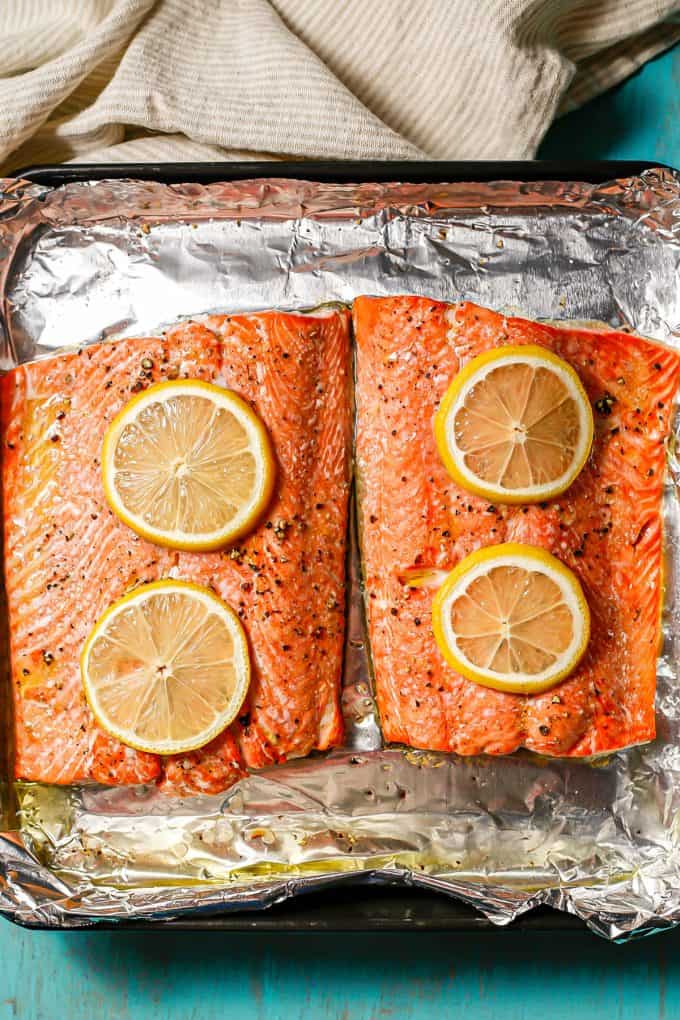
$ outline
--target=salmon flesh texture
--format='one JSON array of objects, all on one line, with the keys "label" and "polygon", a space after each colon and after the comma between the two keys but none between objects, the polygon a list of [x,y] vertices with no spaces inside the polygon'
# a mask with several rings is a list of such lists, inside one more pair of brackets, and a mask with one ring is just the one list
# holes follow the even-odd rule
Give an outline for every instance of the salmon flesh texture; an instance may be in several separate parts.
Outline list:
[{"label": "salmon flesh texture", "polygon": [[[417,297],[359,298],[353,307],[357,351],[357,468],[360,530],[370,645],[380,715],[385,739],[415,747],[469,754],[508,754],[523,746],[541,754],[579,758],[607,753],[653,739],[656,668],[661,635],[662,559],[662,493],[673,404],[680,380],[680,359],[676,353],[636,336],[612,330],[560,327],[504,316],[469,303],[450,305]],[[536,506],[496,506],[458,487],[445,470],[434,442],[433,417],[452,379],[466,361],[495,346],[532,343],[548,348],[574,366],[594,406],[595,436],[591,457],[577,479],[561,497]],[[471,683],[448,666],[437,648],[431,627],[432,589],[408,587],[414,569],[450,570],[471,551],[505,541],[541,546],[564,562],[579,578],[590,606],[593,630],[585,657],[568,679],[546,693],[530,696],[499,692]]]},{"label": "salmon flesh texture", "polygon": [[[18,367],[2,379],[4,536],[15,726],[15,774],[20,779],[62,784],[91,780],[111,785],[156,782],[169,794],[220,793],[246,771],[340,743],[343,731],[339,700],[344,626],[344,569],[349,479],[350,409],[348,390],[349,316],[345,311],[310,316],[272,312],[213,317],[181,324],[159,337],[122,339]],[[231,388],[253,406],[269,430],[277,462],[276,492],[262,522],[234,548],[212,553],[187,553],[160,548],[137,536],[109,511],[102,487],[100,458],[103,436],[110,421],[136,392],[157,381],[174,378],[198,378]],[[107,607],[137,584],[166,577],[181,578],[211,587],[238,612],[247,634],[252,662],[252,684],[238,720],[207,747],[186,755],[162,758],[126,747],[99,729],[84,699],[78,660],[87,634]]]}]

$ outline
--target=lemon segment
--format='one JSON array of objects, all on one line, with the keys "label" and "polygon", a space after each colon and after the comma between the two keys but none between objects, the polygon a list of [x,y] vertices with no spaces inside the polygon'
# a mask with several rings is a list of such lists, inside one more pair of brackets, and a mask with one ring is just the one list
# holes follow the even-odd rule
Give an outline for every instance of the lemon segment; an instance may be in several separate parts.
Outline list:
[{"label": "lemon segment", "polygon": [[267,431],[255,412],[233,392],[199,380],[177,380],[156,384],[131,399],[111,423],[105,435],[102,452],[103,484],[106,498],[114,513],[135,532],[158,545],[190,551],[204,551],[219,548],[237,539],[252,528],[270,501],[275,478],[274,459]]},{"label": "lemon segment", "polygon": [[507,543],[478,550],[462,560],[443,582],[433,601],[432,620],[435,639],[446,661],[460,674],[480,685],[512,693],[535,694],[549,689],[567,677],[575,668],[586,650],[590,633],[589,608],[578,579],[563,563],[542,548],[515,543]]},{"label": "lemon segment", "polygon": [[250,681],[250,662],[246,638],[236,613],[209,590],[183,581],[165,580],[140,586],[110,606],[95,625],[86,642],[81,657],[81,674],[87,700],[99,725],[112,736],[135,749],[161,755],[183,753],[205,746],[233,721],[242,706]]},{"label": "lemon segment", "polygon": [[570,365],[550,351],[535,345],[501,347],[488,351],[470,361],[454,378],[441,403],[435,419],[435,436],[439,453],[449,473],[462,488],[493,501],[515,504],[537,502],[556,497],[570,486],[582,469],[590,453],[594,429],[592,408],[577,374]]}]

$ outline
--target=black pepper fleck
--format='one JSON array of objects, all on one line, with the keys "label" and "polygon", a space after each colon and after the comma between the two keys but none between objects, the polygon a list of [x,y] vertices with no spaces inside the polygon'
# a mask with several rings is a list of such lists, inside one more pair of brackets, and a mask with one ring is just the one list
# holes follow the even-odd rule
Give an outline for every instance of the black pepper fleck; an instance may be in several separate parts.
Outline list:
[{"label": "black pepper fleck", "polygon": [[612,414],[613,406],[617,399],[607,391],[603,396],[594,402],[594,406],[597,412],[603,416],[609,416]]}]

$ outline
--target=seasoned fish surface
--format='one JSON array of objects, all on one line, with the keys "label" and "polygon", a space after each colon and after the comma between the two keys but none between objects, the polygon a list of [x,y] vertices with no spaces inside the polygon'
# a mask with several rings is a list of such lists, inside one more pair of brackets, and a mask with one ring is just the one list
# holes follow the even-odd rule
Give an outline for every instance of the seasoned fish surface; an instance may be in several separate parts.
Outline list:
[{"label": "seasoned fish surface", "polygon": [[[349,472],[350,414],[348,395],[349,320],[346,312],[309,316],[270,312],[185,323],[156,338],[136,338],[98,345],[17,368],[2,379],[4,529],[15,724],[15,773],[21,779],[64,784],[87,780],[116,785],[158,781],[167,793],[220,792],[250,768],[335,745],[343,738],[339,694],[344,626],[344,564]],[[237,548],[217,553],[182,553],[151,545],[122,524],[107,507],[101,483],[100,450],[107,424],[134,394],[153,382],[180,377],[204,379],[232,388],[255,408],[270,431],[277,460],[277,488],[265,517]],[[251,689],[239,720],[208,747],[191,754],[164,759],[127,748],[99,730],[83,697],[78,658],[88,633],[105,608],[136,584],[171,576],[211,586],[238,611],[248,634],[253,670]]]},{"label": "seasoned fish surface", "polygon": [[[587,757],[651,740],[655,734],[654,701],[662,587],[662,490],[673,401],[680,381],[680,359],[676,353],[638,337],[609,330],[560,327],[507,317],[470,304],[449,305],[418,297],[358,298],[353,309],[357,351],[357,461],[360,529],[370,643],[381,722],[386,739],[417,747],[469,754],[507,754],[523,746],[546,755]],[[444,469],[434,442],[433,417],[450,381],[464,363],[491,347],[529,343],[546,346],[575,367],[594,406],[596,433],[591,457],[573,485],[559,499],[524,507],[496,506],[459,488]],[[474,549],[504,542],[528,543],[546,548],[574,571],[583,586],[592,613],[592,635],[584,660],[567,680],[544,694],[529,696],[497,692],[466,680],[445,663],[435,644],[431,626],[432,589],[408,586],[414,570],[449,570]]]}]

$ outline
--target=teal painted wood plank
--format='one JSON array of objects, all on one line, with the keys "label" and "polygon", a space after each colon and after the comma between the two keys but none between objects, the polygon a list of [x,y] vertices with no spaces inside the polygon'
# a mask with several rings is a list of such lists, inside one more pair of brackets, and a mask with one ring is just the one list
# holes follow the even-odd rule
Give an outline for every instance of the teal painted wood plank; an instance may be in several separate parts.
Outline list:
[{"label": "teal painted wood plank", "polygon": [[[419,934],[355,935],[166,934],[86,933],[28,933],[0,920],[0,1020],[221,1020],[232,1015],[244,1020],[444,1020],[466,1016],[472,1020],[669,1020],[680,1017],[680,931],[626,946],[611,946],[592,936],[539,937],[510,931],[488,935],[457,936]],[[559,121],[549,132],[539,155],[562,159],[632,158],[680,164],[680,48],[655,60],[620,88]]]},{"label": "teal painted wood plank", "polygon": [[630,159],[651,160],[680,167],[680,45],[650,62],[632,77],[615,89],[592,101],[586,106],[559,119],[549,130],[537,154],[543,158],[566,159]]},{"label": "teal painted wood plank", "polygon": [[421,934],[341,935],[161,935],[98,933],[63,935],[16,932],[9,966],[4,965],[0,999],[0,1020],[114,1017],[118,1020],[165,1020],[170,1016],[190,1020],[224,1020],[225,1015],[251,1020],[399,1020],[467,1017],[482,1020],[667,1020],[680,1015],[680,968],[674,963],[680,943],[672,934],[621,947],[569,935],[560,939],[508,934],[453,936]]}]

